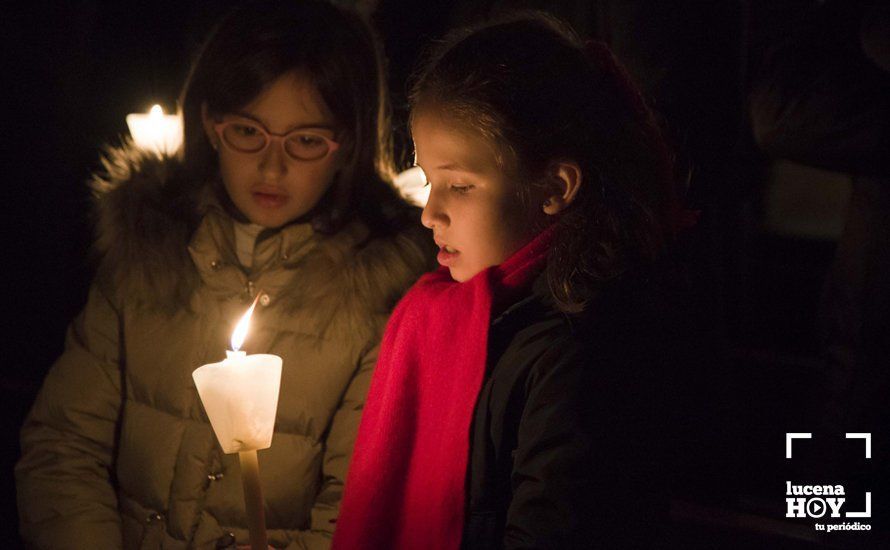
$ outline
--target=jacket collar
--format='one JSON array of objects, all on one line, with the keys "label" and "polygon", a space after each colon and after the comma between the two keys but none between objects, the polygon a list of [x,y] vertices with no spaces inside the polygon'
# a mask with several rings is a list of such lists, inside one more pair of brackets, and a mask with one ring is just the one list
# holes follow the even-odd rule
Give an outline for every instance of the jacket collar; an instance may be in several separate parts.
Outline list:
[{"label": "jacket collar", "polygon": [[295,265],[316,247],[320,239],[313,229],[311,223],[294,223],[279,229],[261,231],[253,252],[253,262],[250,272],[258,274],[263,280],[259,281],[244,270],[237,258],[234,230],[234,221],[211,195],[202,199],[201,210],[205,213],[200,224],[192,236],[188,246],[190,256],[201,278],[211,289],[224,293],[231,293],[233,288],[241,288],[248,299],[253,297],[252,283],[256,286],[261,283],[264,291],[268,293],[280,291],[287,283],[288,276],[268,276],[283,267]]},{"label": "jacket collar", "polygon": [[507,308],[499,315],[492,319],[491,325],[495,326],[501,323],[506,319],[511,317],[517,314],[521,314],[530,310],[536,305],[543,307],[552,308],[553,302],[546,279],[546,274],[542,273],[535,280],[529,293],[519,299]]},{"label": "jacket collar", "polygon": [[[192,307],[195,290],[203,285],[229,296],[251,292],[249,287],[266,292],[290,317],[302,311],[308,330],[333,334],[363,334],[374,329],[367,319],[387,313],[407,286],[429,267],[431,241],[419,223],[409,222],[418,213],[381,187],[369,190],[371,196],[380,197],[380,209],[392,217],[392,231],[371,235],[370,229],[357,217],[332,235],[316,233],[307,224],[293,224],[265,238],[256,252],[259,258],[253,281],[238,264],[234,244],[234,221],[213,196],[212,184],[191,179],[178,159],[149,155],[132,147],[108,150],[103,173],[96,174],[91,183],[96,194],[98,283],[118,304],[172,314]],[[267,268],[280,265],[283,269]]]}]

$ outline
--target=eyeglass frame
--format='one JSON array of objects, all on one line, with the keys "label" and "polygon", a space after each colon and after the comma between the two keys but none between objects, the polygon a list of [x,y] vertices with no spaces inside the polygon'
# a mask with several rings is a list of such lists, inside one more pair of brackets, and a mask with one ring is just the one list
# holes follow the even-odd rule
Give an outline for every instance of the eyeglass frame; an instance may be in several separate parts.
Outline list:
[{"label": "eyeglass frame", "polygon": [[[258,154],[263,152],[270,146],[273,141],[281,141],[282,148],[287,156],[293,160],[304,162],[312,162],[324,159],[339,149],[340,144],[332,139],[322,134],[310,131],[304,128],[296,128],[285,133],[274,133],[268,130],[261,122],[245,117],[240,117],[236,120],[214,122],[213,127],[219,138],[221,143],[234,152],[242,154]],[[245,122],[259,129],[264,135],[266,139],[265,144],[259,149],[255,151],[243,151],[236,148],[228,142],[224,136],[224,132],[227,127],[234,124],[244,124]],[[326,153],[318,158],[308,159],[299,158],[291,154],[285,145],[286,140],[293,134],[308,134],[321,139],[327,143],[328,149]]]}]

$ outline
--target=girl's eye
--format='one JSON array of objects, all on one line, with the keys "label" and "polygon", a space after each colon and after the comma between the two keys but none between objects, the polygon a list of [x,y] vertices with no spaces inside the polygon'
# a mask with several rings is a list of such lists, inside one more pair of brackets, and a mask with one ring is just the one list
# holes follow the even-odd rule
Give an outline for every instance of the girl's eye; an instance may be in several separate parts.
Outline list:
[{"label": "girl's eye", "polygon": [[258,129],[250,125],[242,124],[233,124],[232,126],[236,133],[241,136],[246,137],[254,137],[259,133]]},{"label": "girl's eye", "polygon": [[316,147],[320,146],[324,144],[324,140],[320,137],[308,134],[303,134],[298,137],[299,145],[306,147]]},{"label": "girl's eye", "polygon": [[469,192],[473,187],[472,185],[458,185],[452,184],[450,187],[452,191],[461,194],[465,194]]}]

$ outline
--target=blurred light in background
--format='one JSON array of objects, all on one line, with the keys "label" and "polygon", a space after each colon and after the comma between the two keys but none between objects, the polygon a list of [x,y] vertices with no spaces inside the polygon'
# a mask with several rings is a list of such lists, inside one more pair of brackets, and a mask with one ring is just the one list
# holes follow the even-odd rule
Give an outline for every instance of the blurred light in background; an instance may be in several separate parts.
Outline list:
[{"label": "blurred light in background", "polygon": [[426,185],[427,181],[424,172],[419,166],[415,166],[398,174],[394,179],[394,183],[404,198],[410,202],[422,208],[426,205],[430,192],[430,188]]},{"label": "blurred light in background", "polygon": [[142,149],[156,152],[160,154],[174,154],[179,150],[183,139],[181,119],[179,115],[166,115],[160,105],[154,104],[148,114],[130,114],[125,118],[135,144]]}]

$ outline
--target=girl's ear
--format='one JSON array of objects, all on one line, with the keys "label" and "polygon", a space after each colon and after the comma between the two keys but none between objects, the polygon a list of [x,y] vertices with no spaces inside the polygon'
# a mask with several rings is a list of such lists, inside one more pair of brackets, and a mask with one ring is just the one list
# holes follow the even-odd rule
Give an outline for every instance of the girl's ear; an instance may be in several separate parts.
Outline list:
[{"label": "girl's ear", "polygon": [[549,178],[552,182],[550,189],[551,194],[546,197],[542,205],[543,212],[548,215],[554,215],[562,211],[570,205],[574,200],[582,183],[582,173],[579,165],[573,161],[554,162],[549,169]]},{"label": "girl's ear", "polygon": [[214,150],[219,150],[219,139],[217,134],[213,127],[214,123],[213,119],[209,116],[206,101],[201,106],[201,116],[203,129],[208,140]]}]

